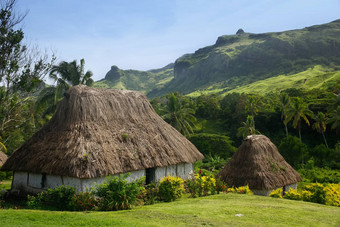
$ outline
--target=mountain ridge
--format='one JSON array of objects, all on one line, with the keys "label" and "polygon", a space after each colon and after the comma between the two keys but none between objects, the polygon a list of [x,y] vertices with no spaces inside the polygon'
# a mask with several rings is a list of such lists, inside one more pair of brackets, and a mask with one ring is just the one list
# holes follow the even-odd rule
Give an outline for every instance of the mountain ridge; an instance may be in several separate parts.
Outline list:
[{"label": "mountain ridge", "polygon": [[111,87],[121,89],[130,89],[143,91],[151,98],[163,95],[169,92],[177,91],[186,94],[205,90],[212,86],[218,86],[225,92],[232,90],[240,86],[244,86],[258,81],[281,75],[293,75],[307,70],[313,66],[320,65],[327,67],[340,66],[340,20],[336,20],[326,24],[310,26],[305,28],[279,32],[270,32],[257,34],[244,32],[241,28],[235,35],[223,35],[218,37],[215,44],[201,48],[192,53],[181,56],[176,61],[160,69],[144,71],[130,70],[121,70],[114,66],[107,74],[104,80],[97,82],[96,86]]}]

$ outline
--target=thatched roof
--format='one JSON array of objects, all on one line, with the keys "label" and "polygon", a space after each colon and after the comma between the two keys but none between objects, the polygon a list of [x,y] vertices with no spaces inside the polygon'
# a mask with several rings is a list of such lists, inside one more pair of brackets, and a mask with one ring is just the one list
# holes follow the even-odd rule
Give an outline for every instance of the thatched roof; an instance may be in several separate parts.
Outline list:
[{"label": "thatched roof", "polygon": [[237,187],[247,185],[252,189],[262,190],[273,189],[288,185],[293,184],[302,180],[299,174],[287,163],[279,152],[276,146],[266,137],[262,135],[253,135],[247,137],[223,169],[218,173],[216,177],[219,177],[223,180],[230,186],[235,186]]},{"label": "thatched roof", "polygon": [[7,159],[7,155],[0,151],[0,166],[1,166],[5,163]]},{"label": "thatched roof", "polygon": [[55,114],[50,121],[11,156],[1,169],[6,170],[25,171],[83,178],[90,178],[99,177],[142,169],[172,165],[179,163],[192,163],[202,159],[203,155],[188,140],[156,114],[151,105],[144,94],[134,91],[126,91],[90,88],[83,85],[79,85],[69,89],[64,98],[60,103]]}]

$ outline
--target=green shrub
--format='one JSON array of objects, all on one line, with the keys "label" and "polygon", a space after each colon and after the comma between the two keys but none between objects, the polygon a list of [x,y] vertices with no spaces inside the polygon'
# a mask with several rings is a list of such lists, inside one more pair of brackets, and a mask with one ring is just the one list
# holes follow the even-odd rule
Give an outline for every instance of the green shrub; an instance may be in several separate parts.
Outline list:
[{"label": "green shrub", "polygon": [[108,210],[106,211],[115,210],[119,210],[130,209],[132,205],[137,205],[140,201],[139,196],[144,189],[143,185],[144,181],[144,177],[135,182],[129,182],[125,179],[130,175],[128,174],[124,175],[107,177],[106,181],[102,184],[96,186],[94,194],[99,197],[98,200],[98,208],[101,210]]},{"label": "green shrub", "polygon": [[269,195],[269,197],[278,198],[282,198],[282,188],[277,188],[279,189],[274,189]]},{"label": "green shrub", "polygon": [[311,192],[311,195],[307,196],[305,201],[317,203],[321,204],[325,204],[326,192],[325,188],[322,184],[316,183],[312,183],[314,184],[311,184],[303,186],[302,190]]},{"label": "green shrub", "polygon": [[302,200],[302,195],[297,191],[299,190],[290,188],[289,191],[285,192],[285,195],[284,193],[283,198],[293,200]]},{"label": "green shrub", "polygon": [[214,172],[218,173],[225,165],[227,162],[227,160],[225,160],[217,155],[207,155],[201,162],[199,169],[202,169],[207,170],[210,172]]},{"label": "green shrub", "polygon": [[49,189],[46,191],[40,193],[36,196],[28,196],[28,200],[27,205],[31,208],[40,208],[45,207],[53,209],[62,210],[74,210],[74,205],[72,201],[72,199],[76,193],[76,189],[74,187],[62,185],[62,186],[53,189]]},{"label": "green shrub", "polygon": [[195,198],[199,196],[200,194],[201,196],[201,190],[199,182],[195,179],[190,179],[186,181],[187,185],[188,192],[190,193],[190,197]]},{"label": "green shrub", "polygon": [[93,210],[95,207],[97,203],[97,202],[93,193],[92,192],[87,190],[87,191],[78,193],[73,196],[72,201],[74,209],[74,210],[81,211],[86,211]]},{"label": "green shrub", "polygon": [[173,201],[177,199],[182,197],[184,190],[184,182],[181,178],[177,177],[168,176],[161,179],[159,187],[159,196],[162,201],[168,202]]},{"label": "green shrub", "polygon": [[314,167],[312,163],[314,161],[310,160],[307,164],[304,169],[299,169],[298,171],[301,176],[305,182],[310,182],[317,183],[315,182],[322,183],[340,183],[340,170],[333,170],[328,168],[324,168]]},{"label": "green shrub", "polygon": [[152,183],[145,186],[145,190],[142,192],[141,193],[141,198],[143,198],[144,204],[148,205],[155,204],[159,198],[158,197],[159,189],[157,185],[158,184]]}]

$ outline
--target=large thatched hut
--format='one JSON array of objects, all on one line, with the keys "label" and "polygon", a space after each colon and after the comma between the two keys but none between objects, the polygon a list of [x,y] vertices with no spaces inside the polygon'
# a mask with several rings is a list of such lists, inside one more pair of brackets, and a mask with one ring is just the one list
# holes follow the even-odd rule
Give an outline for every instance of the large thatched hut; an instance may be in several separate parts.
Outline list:
[{"label": "large thatched hut", "polygon": [[0,152],[0,166],[1,166],[5,163],[7,159],[7,155],[5,154],[1,151]]},{"label": "large thatched hut", "polygon": [[290,188],[296,188],[296,183],[302,180],[299,174],[287,163],[279,152],[277,148],[266,136],[260,135],[251,135],[246,138],[231,159],[221,171],[216,175],[219,177],[230,186],[234,186],[236,187],[248,185],[253,192],[258,195],[268,195],[274,189],[282,187],[286,190]]},{"label": "large thatched hut", "polygon": [[69,89],[60,103],[52,119],[40,130],[35,134],[11,156],[3,166],[1,170],[10,170],[14,171],[12,190],[19,190],[25,192],[35,193],[44,189],[56,187],[62,185],[68,185],[75,186],[80,192],[96,183],[104,181],[106,176],[130,172],[129,181],[145,176],[147,182],[156,181],[166,175],[178,176],[186,179],[193,171],[193,163],[203,158],[202,154],[182,135],[158,116],[144,94],[134,91],[124,91],[93,88],[79,85]]}]

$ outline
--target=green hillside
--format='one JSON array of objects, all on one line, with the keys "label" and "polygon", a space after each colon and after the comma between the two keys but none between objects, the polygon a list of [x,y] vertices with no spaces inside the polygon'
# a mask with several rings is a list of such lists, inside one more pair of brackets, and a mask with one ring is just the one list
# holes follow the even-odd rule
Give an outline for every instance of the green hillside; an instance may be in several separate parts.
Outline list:
[{"label": "green hillside", "polygon": [[[202,48],[191,54],[187,54],[179,58],[175,62],[161,69],[148,71],[120,70],[114,65],[106,76],[104,80],[97,82],[95,86],[104,87],[111,87],[121,89],[130,89],[143,91],[151,98],[163,95],[170,92],[177,91],[183,94],[189,94],[193,96],[215,93],[225,94],[233,91],[246,92],[251,89],[273,91],[291,87],[304,87],[311,88],[318,87],[327,88],[338,79],[338,74],[340,63],[340,19],[327,24],[318,25],[296,30],[258,34],[247,33],[240,29],[235,35],[225,35],[219,37],[214,45]],[[268,85],[275,82],[275,86]]]},{"label": "green hillside", "polygon": [[305,90],[312,89],[330,90],[335,87],[336,83],[340,83],[340,70],[336,70],[333,68],[317,65],[302,72],[290,75],[281,75],[262,80],[256,81],[256,82],[241,86],[237,86],[236,88],[229,90],[228,88],[224,87],[224,83],[217,83],[205,89],[200,90],[187,94],[192,97],[196,97],[202,95],[217,94],[224,95],[235,92],[238,93],[259,93],[263,94],[271,92],[278,92],[284,90],[288,88],[305,89]]}]

